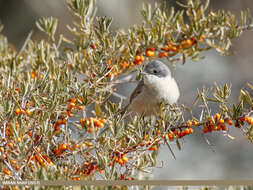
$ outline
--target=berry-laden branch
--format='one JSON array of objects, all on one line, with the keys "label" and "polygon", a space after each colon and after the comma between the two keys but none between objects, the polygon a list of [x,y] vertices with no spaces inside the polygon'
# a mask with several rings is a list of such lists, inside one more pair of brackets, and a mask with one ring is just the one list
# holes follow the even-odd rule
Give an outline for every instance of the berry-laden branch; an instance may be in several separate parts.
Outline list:
[{"label": "berry-laden branch", "polygon": [[[141,69],[145,62],[158,58],[167,59],[174,65],[181,60],[184,65],[190,59],[195,60],[200,57],[202,52],[212,49],[226,55],[231,45],[231,39],[239,37],[244,30],[252,29],[252,21],[249,11],[243,11],[238,21],[232,13],[221,10],[211,12],[208,8],[208,3],[204,4],[199,0],[188,0],[184,6],[184,11],[175,11],[173,7],[168,10],[165,5],[153,8],[146,4],[141,12],[144,19],[143,24],[134,26],[126,31],[111,31],[112,18],[96,17],[96,7],[93,0],[67,0],[67,8],[76,19],[72,26],[66,26],[73,36],[69,39],[62,35],[56,36],[58,20],[54,18],[41,18],[37,23],[38,28],[48,35],[49,39],[32,40],[29,35],[20,51],[16,51],[8,42],[6,37],[0,34],[0,173],[1,179],[68,179],[76,180],[117,179],[127,180],[136,179],[139,172],[150,172],[153,167],[157,165],[156,158],[162,145],[166,144],[174,156],[170,141],[175,140],[181,149],[180,139],[198,129],[204,133],[221,130],[227,135],[231,127],[239,127],[251,142],[253,138],[253,122],[252,115],[253,99],[248,91],[241,89],[238,103],[231,105],[227,102],[231,91],[228,85],[221,86],[216,85],[210,97],[210,89],[205,88],[197,91],[197,99],[191,107],[174,105],[170,105],[168,109],[161,103],[161,113],[155,118],[130,117],[128,122],[119,112],[121,106],[109,100],[119,79],[115,80],[118,75],[126,75]],[[219,111],[214,113],[210,108],[210,104],[216,105]],[[202,113],[195,114],[192,110],[199,105]],[[250,83],[249,88],[253,89]]]}]

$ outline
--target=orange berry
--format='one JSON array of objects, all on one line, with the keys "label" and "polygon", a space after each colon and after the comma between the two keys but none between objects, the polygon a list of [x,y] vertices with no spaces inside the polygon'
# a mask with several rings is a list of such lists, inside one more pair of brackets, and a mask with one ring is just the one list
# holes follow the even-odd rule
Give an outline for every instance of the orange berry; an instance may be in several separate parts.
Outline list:
[{"label": "orange berry", "polygon": [[178,130],[176,128],[173,132],[173,133],[176,137],[178,134]]},{"label": "orange berry", "polygon": [[143,63],[140,61],[135,61],[134,64],[137,65],[141,65]]},{"label": "orange berry", "polygon": [[169,134],[168,132],[168,137],[170,141],[174,140],[174,134],[170,132]]},{"label": "orange berry", "polygon": [[19,170],[20,167],[17,165],[15,167],[16,170]]},{"label": "orange berry", "polygon": [[199,123],[195,120],[192,121],[193,126],[197,126],[198,124]]},{"label": "orange berry", "polygon": [[217,131],[220,131],[221,130],[221,126],[219,125],[215,127],[216,132]]},{"label": "orange berry", "polygon": [[184,130],[186,135],[187,135],[191,132],[189,132],[189,128],[187,128]]},{"label": "orange berry", "polygon": [[93,144],[91,142],[88,142],[87,144],[90,148]]},{"label": "orange berry", "polygon": [[124,162],[128,162],[128,158],[124,155],[123,154],[122,159]]},{"label": "orange berry", "polygon": [[41,152],[40,148],[38,147],[34,149],[37,151],[35,152],[39,152],[37,153]]},{"label": "orange berry", "polygon": [[218,113],[216,113],[215,116],[216,121],[218,121],[220,118],[220,114]]},{"label": "orange berry", "polygon": [[233,124],[232,120],[229,120],[227,121],[228,125],[232,125]]},{"label": "orange berry", "polygon": [[199,40],[201,41],[199,42],[203,41],[203,38],[204,40],[206,36],[203,34],[201,35]]},{"label": "orange berry", "polygon": [[156,145],[155,144],[152,148],[153,151],[157,151],[158,149]]},{"label": "orange berry", "polygon": [[20,114],[25,114],[25,112],[22,108],[20,112],[22,113]]},{"label": "orange berry", "polygon": [[149,57],[153,57],[155,54],[155,52],[150,50],[147,50],[146,52],[146,56]]},{"label": "orange berry", "polygon": [[89,127],[88,132],[88,133],[92,133],[93,131],[92,127]]},{"label": "orange berry", "polygon": [[193,121],[189,120],[187,122],[187,126],[190,127],[191,127],[193,123],[191,122]]},{"label": "orange berry", "polygon": [[156,133],[158,135],[162,134],[161,133],[160,129],[158,129]]},{"label": "orange berry", "polygon": [[63,143],[59,145],[59,150],[64,151],[68,148],[67,147],[66,144]]},{"label": "orange berry", "polygon": [[82,106],[78,106],[77,108],[78,110],[82,110]]},{"label": "orange berry", "polygon": [[69,117],[73,117],[73,114],[69,112],[67,113]]},{"label": "orange berry", "polygon": [[121,165],[125,164],[123,163],[125,162],[121,159],[119,159],[118,163]]},{"label": "orange berry", "polygon": [[11,160],[10,162],[12,165],[16,164],[16,161],[15,160]]},{"label": "orange berry", "polygon": [[161,49],[167,52],[171,50],[170,49],[168,45],[166,45]]},{"label": "orange berry", "polygon": [[224,120],[222,119],[221,119],[217,122],[220,124],[224,124]]},{"label": "orange berry", "polygon": [[15,111],[16,115],[19,115],[21,113],[21,109],[17,108]]},{"label": "orange berry", "polygon": [[9,148],[13,148],[13,146],[14,146],[12,142],[9,142],[8,144]]},{"label": "orange berry", "polygon": [[144,60],[144,56],[141,55],[140,57],[140,61],[143,62]]},{"label": "orange berry", "polygon": [[89,46],[93,49],[97,48],[96,47],[94,43],[93,43]]},{"label": "orange berry", "polygon": [[4,167],[3,173],[7,175],[11,175],[11,171],[9,169],[5,168]]},{"label": "orange berry", "polygon": [[191,39],[186,39],[185,41],[185,45],[188,47],[192,45],[193,43]]},{"label": "orange berry", "polygon": [[221,125],[221,128],[224,132],[226,130],[226,126],[225,125]]},{"label": "orange berry", "polygon": [[4,153],[2,152],[4,152],[4,148],[2,147],[0,147],[0,152]]},{"label": "orange berry", "polygon": [[205,125],[202,130],[203,133],[207,133],[208,131],[208,129]]},{"label": "orange berry", "polygon": [[70,109],[71,108],[75,107],[75,103],[73,102],[72,101],[69,105]]},{"label": "orange berry", "polygon": [[189,128],[189,134],[193,134],[194,131],[193,128]]},{"label": "orange berry", "polygon": [[172,46],[171,48],[170,46],[170,50],[174,52],[178,51],[178,48],[176,46]]},{"label": "orange berry", "polygon": [[25,111],[26,115],[30,116],[31,114],[31,113],[28,109],[26,110]]},{"label": "orange berry", "polygon": [[99,121],[103,124],[104,124],[106,120],[104,119],[100,119]]},{"label": "orange berry", "polygon": [[182,137],[186,135],[186,131],[184,130],[183,129],[180,133],[180,137],[181,135]]},{"label": "orange berry", "polygon": [[135,61],[141,61],[141,57],[138,55],[135,56]]},{"label": "orange berry", "polygon": [[37,76],[37,73],[35,72],[31,72],[30,74],[30,78],[33,79]]}]

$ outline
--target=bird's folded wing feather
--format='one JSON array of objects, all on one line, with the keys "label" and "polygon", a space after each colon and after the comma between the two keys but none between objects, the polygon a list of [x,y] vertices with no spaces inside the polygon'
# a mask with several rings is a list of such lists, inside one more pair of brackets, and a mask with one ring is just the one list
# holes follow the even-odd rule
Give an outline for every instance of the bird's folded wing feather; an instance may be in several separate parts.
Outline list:
[{"label": "bird's folded wing feather", "polygon": [[130,97],[130,105],[131,103],[134,99],[135,98],[141,93],[144,87],[144,82],[142,79],[138,84],[137,86],[133,92]]}]

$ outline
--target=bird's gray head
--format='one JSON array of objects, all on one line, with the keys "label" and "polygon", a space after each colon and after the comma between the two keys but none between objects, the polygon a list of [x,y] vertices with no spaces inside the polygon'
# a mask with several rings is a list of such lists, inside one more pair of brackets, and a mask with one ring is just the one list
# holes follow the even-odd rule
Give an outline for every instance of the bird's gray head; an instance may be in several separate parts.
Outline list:
[{"label": "bird's gray head", "polygon": [[171,73],[169,68],[162,62],[158,60],[156,60],[149,62],[145,67],[143,73],[150,74],[156,76],[160,78],[171,76]]}]

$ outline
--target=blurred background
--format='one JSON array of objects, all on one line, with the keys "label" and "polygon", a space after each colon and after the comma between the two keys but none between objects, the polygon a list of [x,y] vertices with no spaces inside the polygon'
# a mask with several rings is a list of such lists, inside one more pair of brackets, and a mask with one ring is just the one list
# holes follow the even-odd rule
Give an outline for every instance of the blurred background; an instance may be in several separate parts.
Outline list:
[{"label": "blurred background", "polygon": [[[185,137],[182,143],[182,150],[178,151],[174,143],[172,147],[176,155],[176,160],[174,160],[167,147],[162,148],[159,157],[159,166],[163,162],[163,168],[155,168],[153,174],[150,179],[253,179],[253,145],[244,138],[238,129],[233,129],[229,133],[237,139],[232,140],[222,135],[222,133],[214,133],[206,135],[213,147],[208,146],[201,133],[197,131],[194,135]],[[197,62],[188,61],[185,65],[178,64],[173,70],[173,74],[179,85],[181,95],[179,103],[183,103],[190,106],[196,96],[196,88],[201,89],[203,85],[211,87],[215,81],[219,84],[227,83],[232,84],[232,91],[231,102],[237,102],[237,98],[240,88],[247,88],[247,82],[253,84],[253,31],[247,31],[238,39],[233,40],[232,55],[227,57],[220,56],[216,51],[210,51],[205,54],[206,58]],[[9,42],[19,49],[24,42],[26,37],[31,30],[35,30],[32,39],[37,40],[42,34],[35,28],[35,21],[42,16],[52,16],[59,19],[58,33],[69,34],[65,26],[67,24],[71,24],[72,19],[66,7],[64,0],[0,0],[0,20],[4,25],[3,34],[8,37]],[[142,6],[143,2],[148,2],[152,4],[156,2],[160,3],[162,1],[146,0],[97,0],[98,11],[98,15],[105,15],[114,18],[112,28],[127,28],[131,25],[141,23],[142,19],[139,10]],[[248,8],[253,10],[253,0],[210,0],[211,8],[215,10],[220,9],[228,10],[239,16],[240,10]],[[122,91],[128,98],[135,84],[129,84],[121,89],[130,89],[130,91]],[[167,0],[168,6],[173,6],[179,8],[175,0]],[[179,1],[184,2],[185,0]]]}]

